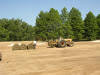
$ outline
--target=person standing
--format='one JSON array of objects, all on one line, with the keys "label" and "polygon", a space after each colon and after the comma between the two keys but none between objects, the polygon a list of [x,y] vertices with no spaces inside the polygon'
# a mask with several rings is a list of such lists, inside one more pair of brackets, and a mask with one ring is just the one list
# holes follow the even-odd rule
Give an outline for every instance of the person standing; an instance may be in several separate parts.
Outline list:
[{"label": "person standing", "polygon": [[33,41],[34,50],[36,47],[37,42],[35,41]]}]

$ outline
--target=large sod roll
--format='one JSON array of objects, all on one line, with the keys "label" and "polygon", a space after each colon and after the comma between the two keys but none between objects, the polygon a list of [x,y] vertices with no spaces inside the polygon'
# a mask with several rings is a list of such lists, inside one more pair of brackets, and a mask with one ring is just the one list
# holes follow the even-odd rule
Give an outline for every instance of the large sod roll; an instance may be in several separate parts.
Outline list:
[{"label": "large sod roll", "polygon": [[14,47],[13,45],[12,50],[20,50],[20,45],[16,44],[14,44]]},{"label": "large sod roll", "polygon": [[31,43],[27,45],[27,48],[30,49],[35,49],[36,45],[35,45],[32,43]]},{"label": "large sod roll", "polygon": [[20,50],[27,50],[27,45],[23,44],[20,45]]}]

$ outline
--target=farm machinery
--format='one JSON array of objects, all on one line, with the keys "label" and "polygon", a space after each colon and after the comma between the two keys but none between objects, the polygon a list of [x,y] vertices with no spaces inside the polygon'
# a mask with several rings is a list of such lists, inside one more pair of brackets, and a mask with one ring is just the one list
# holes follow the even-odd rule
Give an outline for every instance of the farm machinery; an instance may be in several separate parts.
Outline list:
[{"label": "farm machinery", "polygon": [[73,43],[72,39],[64,39],[60,40],[52,40],[48,41],[48,46],[52,48],[54,47],[63,48],[69,46],[67,47],[72,47],[74,45],[74,41]]}]

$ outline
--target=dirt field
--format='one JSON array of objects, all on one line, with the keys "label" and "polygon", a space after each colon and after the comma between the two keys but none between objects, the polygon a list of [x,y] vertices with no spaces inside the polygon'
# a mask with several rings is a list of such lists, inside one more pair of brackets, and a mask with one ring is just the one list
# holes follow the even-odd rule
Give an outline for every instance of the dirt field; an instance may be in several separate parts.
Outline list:
[{"label": "dirt field", "polygon": [[[2,59],[3,59],[0,63],[0,75],[100,75],[100,42],[75,42],[75,46],[74,47],[58,48],[48,48],[48,47],[46,43],[39,43],[37,49],[33,50],[20,50],[12,51],[10,44],[15,43],[16,42],[0,42],[0,53],[1,51],[3,56]],[[23,42],[26,43],[30,43],[28,42]]]}]

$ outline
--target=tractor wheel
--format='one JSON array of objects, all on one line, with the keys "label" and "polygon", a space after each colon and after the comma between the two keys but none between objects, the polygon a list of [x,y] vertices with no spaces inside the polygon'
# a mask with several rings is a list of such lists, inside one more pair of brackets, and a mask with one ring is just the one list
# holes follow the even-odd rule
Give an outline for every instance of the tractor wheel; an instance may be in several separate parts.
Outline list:
[{"label": "tractor wheel", "polygon": [[66,41],[62,40],[58,43],[58,47],[64,48],[65,46],[66,48]]}]

